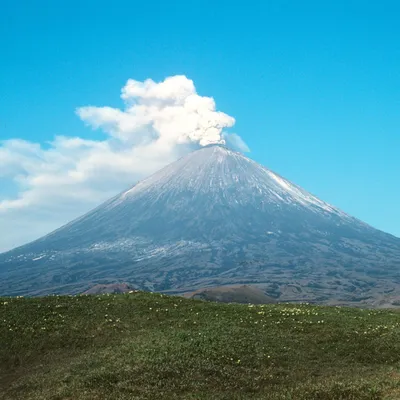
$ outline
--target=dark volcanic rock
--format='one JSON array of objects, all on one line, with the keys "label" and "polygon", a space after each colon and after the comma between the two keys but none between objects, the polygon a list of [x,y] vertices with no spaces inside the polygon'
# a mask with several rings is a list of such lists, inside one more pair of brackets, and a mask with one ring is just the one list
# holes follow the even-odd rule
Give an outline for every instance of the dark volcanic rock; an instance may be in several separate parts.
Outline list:
[{"label": "dark volcanic rock", "polygon": [[98,284],[83,292],[84,293],[81,294],[86,295],[113,294],[124,293],[132,291],[136,290],[135,289],[132,285],[124,283],[116,283],[114,284]]},{"label": "dark volcanic rock", "polygon": [[242,155],[220,146],[209,146],[190,154],[165,168],[85,215],[37,241],[0,255],[0,295],[63,293],[80,293],[90,283],[134,282],[141,289],[180,293],[212,286],[239,284],[256,284],[260,287],[264,286],[280,300],[358,303],[371,303],[398,289],[400,260],[400,239],[377,230],[329,205],[278,175]]},{"label": "dark volcanic rock", "polygon": [[230,303],[257,304],[266,304],[275,303],[275,299],[269,296],[262,290],[256,287],[247,285],[243,285],[233,286],[228,285],[224,286],[204,289],[200,289],[194,292],[184,294],[185,298],[199,299],[207,301]]}]

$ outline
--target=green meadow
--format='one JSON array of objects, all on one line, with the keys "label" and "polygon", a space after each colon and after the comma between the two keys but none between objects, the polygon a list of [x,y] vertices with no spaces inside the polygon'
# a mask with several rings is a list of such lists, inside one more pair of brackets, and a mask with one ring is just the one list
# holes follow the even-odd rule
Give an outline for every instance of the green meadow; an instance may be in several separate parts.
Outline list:
[{"label": "green meadow", "polygon": [[132,399],[221,399],[289,399],[293,400],[400,399],[400,313],[388,310],[373,310],[315,306],[303,304],[246,305],[213,303],[143,292],[132,292],[118,295],[53,296],[37,298],[0,298],[0,399],[36,400],[43,399],[61,400]]}]

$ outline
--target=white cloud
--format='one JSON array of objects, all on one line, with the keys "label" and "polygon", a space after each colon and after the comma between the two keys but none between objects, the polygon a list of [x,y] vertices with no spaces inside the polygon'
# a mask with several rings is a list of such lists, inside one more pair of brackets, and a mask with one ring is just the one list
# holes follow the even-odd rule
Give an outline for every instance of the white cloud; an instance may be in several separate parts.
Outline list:
[{"label": "white cloud", "polygon": [[101,128],[115,138],[125,143],[138,145],[145,144],[150,142],[169,147],[179,144],[198,143],[203,146],[212,143],[223,143],[222,130],[234,125],[235,119],[224,113],[216,111],[216,105],[212,98],[199,96],[196,92],[193,82],[182,75],[166,78],[162,83],[157,83],[149,79],[144,82],[129,80],[122,90],[122,97],[127,105],[124,111],[108,107],[82,107],[77,110],[78,115],[89,125],[95,128]]},{"label": "white cloud", "polygon": [[58,227],[85,212],[186,153],[198,145],[202,146],[212,143],[224,143],[225,139],[240,151],[249,151],[240,137],[234,134],[227,135],[223,129],[234,126],[235,120],[227,114],[217,111],[213,98],[198,95],[193,82],[184,76],[172,76],[158,83],[150,79],[143,82],[128,80],[120,95],[126,105],[123,110],[107,107],[86,106],[76,109],[77,115],[89,126],[107,133],[106,139],[88,140],[77,137],[58,136],[44,147],[40,144],[18,139],[0,142],[0,179],[11,179],[18,189],[17,195],[10,197],[0,189],[0,252],[32,240]]}]

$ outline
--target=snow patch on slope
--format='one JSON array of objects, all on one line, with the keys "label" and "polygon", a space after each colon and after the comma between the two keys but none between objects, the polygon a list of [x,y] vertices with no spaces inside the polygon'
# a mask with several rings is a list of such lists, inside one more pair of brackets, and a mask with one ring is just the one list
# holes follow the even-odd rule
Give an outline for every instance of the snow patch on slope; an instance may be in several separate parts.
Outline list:
[{"label": "snow patch on slope", "polygon": [[284,191],[288,193],[297,201],[302,204],[307,206],[312,205],[316,206],[330,213],[333,213],[348,217],[345,213],[330,205],[320,200],[314,196],[302,190],[291,183],[285,180],[269,170],[267,170],[268,175],[274,180],[282,187]]},{"label": "snow patch on slope", "polygon": [[[147,196],[154,201],[165,193],[175,193],[179,198],[179,194],[190,191],[194,197],[201,195],[215,197],[217,202],[221,193],[223,193],[227,202],[234,204],[243,204],[252,202],[255,194],[262,197],[264,202],[280,207],[284,205],[305,208],[315,213],[319,213],[323,215],[332,214],[348,220],[353,218],[340,210],[326,203],[268,169],[241,154],[219,145],[205,147],[182,158],[139,183],[113,200],[108,207],[115,207],[124,202]],[[231,193],[231,198],[226,198],[227,193]]]}]

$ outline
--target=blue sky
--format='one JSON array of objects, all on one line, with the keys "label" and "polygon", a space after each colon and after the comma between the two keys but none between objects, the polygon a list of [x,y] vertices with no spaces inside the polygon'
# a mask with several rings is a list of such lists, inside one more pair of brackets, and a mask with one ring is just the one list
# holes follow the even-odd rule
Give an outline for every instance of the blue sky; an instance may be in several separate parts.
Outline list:
[{"label": "blue sky", "polygon": [[[80,188],[74,196],[59,197],[70,186],[51,186],[57,197],[46,196],[48,201],[59,206],[51,209],[46,202],[39,203],[45,194],[32,194],[28,206],[21,202],[10,212],[10,205],[37,180],[38,159],[46,159],[46,171],[53,168],[54,137],[62,136],[102,142],[110,132],[92,129],[97,124],[92,119],[75,114],[78,107],[92,106],[125,107],[119,93],[129,79],[162,81],[169,76],[183,75],[192,80],[199,95],[214,97],[217,110],[235,118],[236,123],[229,131],[240,135],[251,150],[249,156],[332,204],[378,228],[400,236],[400,156],[400,27],[398,20],[400,5],[395,1],[366,2],[362,1],[250,1],[237,3],[230,1],[113,1],[20,1],[2,0],[0,16],[0,139],[4,148],[0,156],[0,237],[0,251],[22,243],[48,231],[96,204],[129,181],[129,175],[111,185],[109,191],[104,189],[108,182],[90,179],[96,190],[89,191],[83,201]],[[72,161],[64,153],[54,161],[69,166]],[[132,182],[146,174],[148,170],[132,171]],[[19,158],[22,154],[25,167],[19,171]],[[34,143],[42,145],[40,150],[34,150]],[[151,164],[149,172],[159,164]],[[29,157],[37,160],[31,165]]]}]

